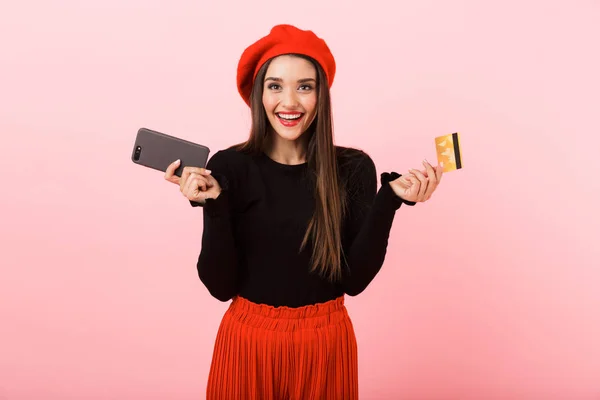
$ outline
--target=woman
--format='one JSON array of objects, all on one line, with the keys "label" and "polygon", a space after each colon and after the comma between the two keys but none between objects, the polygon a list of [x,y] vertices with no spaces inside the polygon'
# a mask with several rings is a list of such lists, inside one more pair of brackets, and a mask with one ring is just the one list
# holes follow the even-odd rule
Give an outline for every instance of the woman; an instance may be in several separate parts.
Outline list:
[{"label": "woman", "polygon": [[358,393],[356,337],[344,303],[344,295],[355,296],[362,292],[377,274],[384,261],[390,231],[395,214],[402,204],[412,205],[429,199],[440,181],[443,169],[424,162],[424,170],[412,170],[404,177],[396,173],[383,173],[381,188],[377,191],[376,168],[371,158],[363,151],[334,145],[329,91],[335,76],[335,61],[326,43],[311,32],[288,25],[277,25],[270,33],[247,48],[239,60],[237,81],[239,93],[252,110],[252,125],[249,140],[213,154],[206,169],[186,167],[180,179],[172,174],[179,164],[175,161],[166,172],[165,178],[180,186],[181,193],[195,206],[203,207],[204,223],[202,246],[197,266],[200,279],[214,297],[222,301],[232,300],[218,331],[207,387],[207,399],[357,399]]}]

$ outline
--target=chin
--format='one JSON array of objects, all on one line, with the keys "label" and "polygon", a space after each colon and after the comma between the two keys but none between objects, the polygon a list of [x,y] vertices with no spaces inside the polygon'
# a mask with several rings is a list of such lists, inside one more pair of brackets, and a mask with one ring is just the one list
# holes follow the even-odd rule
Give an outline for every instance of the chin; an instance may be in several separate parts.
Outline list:
[{"label": "chin", "polygon": [[269,120],[273,133],[282,139],[289,141],[296,141],[307,131],[307,127],[304,126],[304,124],[292,127],[286,127],[281,124],[276,118],[269,118]]},{"label": "chin", "polygon": [[304,133],[304,132],[299,129],[294,131],[282,129],[274,129],[274,133],[281,138],[288,141],[295,141],[299,139]]}]

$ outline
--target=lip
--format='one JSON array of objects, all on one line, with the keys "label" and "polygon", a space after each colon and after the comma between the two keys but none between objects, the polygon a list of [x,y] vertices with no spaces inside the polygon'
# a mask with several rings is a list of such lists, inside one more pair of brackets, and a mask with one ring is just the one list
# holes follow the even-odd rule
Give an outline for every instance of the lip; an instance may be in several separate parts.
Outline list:
[{"label": "lip", "polygon": [[[275,115],[277,119],[283,126],[288,127],[293,127],[299,124],[303,119],[305,115],[306,114],[298,111],[292,112],[281,111],[283,112],[276,112]],[[295,120],[289,120],[283,119],[278,116],[278,114],[284,115],[288,115],[301,114],[301,117]]]}]

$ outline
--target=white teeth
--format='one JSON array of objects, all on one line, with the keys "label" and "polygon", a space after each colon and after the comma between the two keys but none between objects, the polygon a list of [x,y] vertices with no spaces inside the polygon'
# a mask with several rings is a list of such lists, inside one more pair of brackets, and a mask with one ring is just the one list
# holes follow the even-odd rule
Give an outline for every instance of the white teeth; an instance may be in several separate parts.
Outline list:
[{"label": "white teeth", "polygon": [[284,115],[280,114],[276,114],[279,115],[277,116],[283,119],[291,120],[300,118],[302,114],[288,114]]}]

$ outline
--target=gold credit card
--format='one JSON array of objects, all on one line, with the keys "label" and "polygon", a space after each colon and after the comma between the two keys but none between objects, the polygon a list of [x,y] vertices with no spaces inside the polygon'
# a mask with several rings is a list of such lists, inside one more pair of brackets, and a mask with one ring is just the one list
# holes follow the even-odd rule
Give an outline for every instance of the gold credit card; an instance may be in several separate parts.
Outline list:
[{"label": "gold credit card", "polygon": [[460,143],[460,134],[458,132],[441,136],[435,138],[436,150],[438,162],[443,167],[443,171],[447,172],[460,169],[462,168],[462,161]]}]

